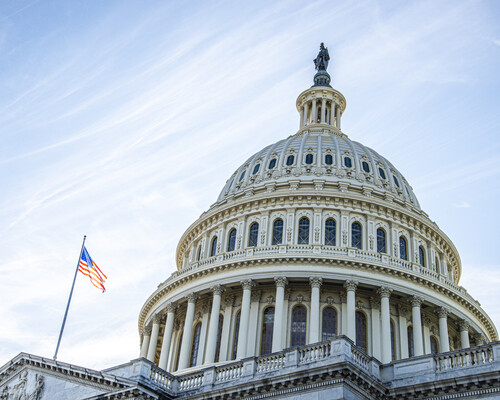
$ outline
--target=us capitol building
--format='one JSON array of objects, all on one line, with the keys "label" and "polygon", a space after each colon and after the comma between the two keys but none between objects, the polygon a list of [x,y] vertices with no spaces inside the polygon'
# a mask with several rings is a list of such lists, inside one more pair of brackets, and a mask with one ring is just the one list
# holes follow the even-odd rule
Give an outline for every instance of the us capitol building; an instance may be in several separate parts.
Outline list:
[{"label": "us capitol building", "polygon": [[140,353],[135,360],[99,372],[22,352],[0,369],[0,399],[28,400],[83,399],[321,399],[500,399],[500,344],[495,326],[476,300],[459,284],[462,268],[457,248],[421,208],[409,182],[385,157],[348,137],[341,129],[341,120],[347,104],[344,96],[330,85],[328,49],[321,45],[315,64],[314,85],[298,95],[296,105],[299,116],[298,132],[253,154],[231,174],[215,203],[183,233],[176,251],[177,271],[158,286],[142,306],[139,317]]}]

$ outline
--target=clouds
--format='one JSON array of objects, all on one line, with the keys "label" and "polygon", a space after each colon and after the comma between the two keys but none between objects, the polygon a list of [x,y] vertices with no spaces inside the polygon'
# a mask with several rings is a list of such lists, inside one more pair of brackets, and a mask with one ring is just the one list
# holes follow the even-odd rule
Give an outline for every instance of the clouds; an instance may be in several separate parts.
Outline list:
[{"label": "clouds", "polygon": [[[0,70],[0,276],[0,317],[9,324],[0,333],[0,361],[23,351],[52,356],[82,236],[88,234],[88,251],[108,276],[108,290],[104,296],[79,276],[59,359],[100,369],[138,356],[137,315],[144,300],[175,268],[175,248],[182,233],[216,198],[231,173],[254,152],[297,131],[296,95],[312,84],[313,59],[322,40],[330,47],[333,85],[346,96],[348,104],[342,128],[352,138],[374,148],[397,166],[411,183],[424,208],[456,242],[466,269],[474,273],[480,265],[490,263],[493,252],[480,244],[468,247],[467,232],[481,230],[489,210],[480,192],[497,197],[498,164],[497,114],[498,58],[483,38],[495,37],[489,2],[312,2],[243,2],[195,2],[187,6],[172,2],[82,3],[23,3],[16,9],[3,10],[0,54],[7,60]],[[453,225],[458,215],[448,213],[448,207],[462,214],[467,203],[476,214],[460,227]],[[488,312],[496,310],[493,292],[484,291],[480,300]],[[499,225],[495,215],[491,226]],[[489,236],[498,237],[492,227]]]}]

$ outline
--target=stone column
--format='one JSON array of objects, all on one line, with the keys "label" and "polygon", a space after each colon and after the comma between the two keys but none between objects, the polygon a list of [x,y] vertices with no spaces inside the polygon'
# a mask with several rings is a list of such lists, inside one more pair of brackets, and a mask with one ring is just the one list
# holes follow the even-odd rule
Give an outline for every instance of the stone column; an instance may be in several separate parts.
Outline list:
[{"label": "stone column", "polygon": [[261,291],[257,290],[253,290],[251,294],[251,300],[249,321],[248,328],[248,338],[246,348],[246,355],[242,355],[242,357],[248,357],[257,355],[257,349],[256,351],[257,341],[257,331],[259,328],[258,324],[260,304]]},{"label": "stone column", "polygon": [[410,300],[412,307],[413,336],[414,346],[414,356],[420,356],[424,354],[423,345],[422,327],[421,316],[421,304],[423,303],[423,299],[414,295]]},{"label": "stone column", "polygon": [[460,332],[461,346],[463,349],[470,348],[469,333],[469,329],[470,323],[466,320],[460,320],[458,324],[459,330]]},{"label": "stone column", "polygon": [[393,290],[387,287],[382,287],[378,289],[381,299],[381,323],[382,345],[382,349],[381,360],[383,364],[388,363],[392,361],[392,348],[391,341],[390,318],[390,308],[389,299],[392,291]]},{"label": "stone column", "polygon": [[486,339],[484,335],[480,333],[476,333],[474,336],[475,342],[476,342],[476,346],[480,346],[486,344]]},{"label": "stone column", "polygon": [[345,291],[341,291],[340,293],[341,307],[341,334],[343,335],[347,335],[347,307],[346,303],[347,299],[347,296]]},{"label": "stone column", "polygon": [[282,351],[282,329],[283,313],[284,293],[284,289],[287,283],[286,277],[276,277],[274,278],[276,285],[276,292],[275,311],[274,318],[273,331],[272,352]]},{"label": "stone column", "polygon": [[340,116],[341,115],[340,110],[340,105],[337,105],[336,108],[336,127],[339,129],[341,129]]},{"label": "stone column", "polygon": [[347,330],[347,336],[354,342],[356,342],[356,334],[355,321],[356,317],[355,312],[355,292],[359,282],[349,280],[344,283],[344,287],[346,288],[347,294],[346,318]]},{"label": "stone column", "polygon": [[182,370],[188,367],[191,350],[193,331],[193,325],[194,317],[195,305],[197,298],[196,293],[191,293],[186,297],[188,302],[185,319],[183,331],[181,347],[178,366],[178,370]]},{"label": "stone column", "polygon": [[301,129],[304,125],[305,124],[304,117],[304,109],[305,105],[306,104],[302,105],[302,110],[301,108],[300,116],[299,129]]},{"label": "stone column", "polygon": [[219,362],[231,360],[233,355],[233,350],[231,346],[230,330],[233,317],[233,308],[235,299],[235,295],[231,293],[225,296],[224,301],[224,316],[222,329],[221,336],[221,343],[219,353]]},{"label": "stone column", "polygon": [[306,101],[304,105],[303,114],[304,114],[303,119],[303,126],[307,125],[308,113],[308,107],[309,103]]},{"label": "stone column", "polygon": [[221,301],[221,296],[224,290],[224,288],[220,285],[216,285],[211,288],[213,292],[213,298],[210,318],[206,349],[205,358],[205,364],[209,364],[215,362],[216,347],[217,343],[218,327],[219,317]]},{"label": "stone column", "polygon": [[317,103],[316,99],[313,99],[312,102],[311,119],[311,123],[316,123],[317,119],[317,106],[316,108]]},{"label": "stone column", "polygon": [[322,283],[322,277],[310,277],[309,279],[311,287],[311,303],[309,331],[309,343],[315,343],[320,341],[320,334],[319,330],[320,322],[320,287]]},{"label": "stone column", "polygon": [[446,352],[450,351],[450,346],[449,342],[448,329],[447,317],[449,313],[449,311],[443,307],[441,307],[437,310],[437,314],[439,318],[439,325],[440,347],[440,352]]},{"label": "stone column", "polygon": [[380,301],[378,298],[370,297],[371,320],[372,334],[372,356],[376,358],[377,360],[381,360],[381,336],[380,329],[381,331],[380,322]]},{"label": "stone column", "polygon": [[321,114],[321,123],[325,123],[326,117],[325,118],[326,114],[325,112],[326,110],[326,99],[324,98],[322,99]]},{"label": "stone column", "polygon": [[400,358],[405,359],[409,357],[408,350],[408,334],[407,327],[408,329],[407,320],[408,310],[406,306],[399,304],[398,307],[398,315],[399,313],[398,322],[399,328],[400,350]]},{"label": "stone column", "polygon": [[147,326],[143,328],[143,339],[141,348],[140,357],[142,357],[146,358],[147,356],[150,341],[151,331],[152,330],[150,325]]},{"label": "stone column", "polygon": [[147,355],[147,359],[152,362],[154,363],[155,360],[156,350],[158,339],[159,329],[161,321],[161,317],[159,313],[153,316],[153,321],[152,332],[151,336]]},{"label": "stone column", "polygon": [[424,352],[424,354],[430,354],[432,353],[431,344],[431,321],[428,317],[424,317],[423,319],[422,317],[423,324],[422,328],[423,332]]},{"label": "stone column", "polygon": [[251,279],[247,279],[240,282],[243,288],[243,292],[241,308],[240,315],[240,322],[238,335],[237,354],[237,358],[240,359],[246,357],[246,353],[248,336],[248,329],[250,312],[251,296],[251,290],[254,285],[253,281]]},{"label": "stone column", "polygon": [[166,306],[167,314],[165,325],[165,329],[163,337],[162,344],[158,366],[166,371],[169,353],[173,330],[176,306],[172,303],[168,303]]}]

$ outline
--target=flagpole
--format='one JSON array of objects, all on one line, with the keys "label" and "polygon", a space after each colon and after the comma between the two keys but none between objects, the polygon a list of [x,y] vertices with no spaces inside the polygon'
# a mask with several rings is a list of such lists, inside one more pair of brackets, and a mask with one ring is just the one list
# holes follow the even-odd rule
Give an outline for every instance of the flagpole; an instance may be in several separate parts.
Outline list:
[{"label": "flagpole", "polygon": [[86,239],[86,235],[84,235],[81,249],[77,264],[73,281],[68,301],[63,320],[59,336],[55,353],[53,359],[56,360],[64,328],[70,304],[72,297],[74,287],[77,275],[80,262],[84,248],[85,241]]}]

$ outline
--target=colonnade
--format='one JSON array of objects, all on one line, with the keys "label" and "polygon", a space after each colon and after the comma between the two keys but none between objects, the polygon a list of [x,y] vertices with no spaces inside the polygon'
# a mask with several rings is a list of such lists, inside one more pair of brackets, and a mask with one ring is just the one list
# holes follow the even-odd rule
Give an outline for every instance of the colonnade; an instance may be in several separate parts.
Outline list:
[{"label": "colonnade", "polygon": [[[174,320],[177,306],[170,302],[165,307],[166,315],[158,313],[152,317],[152,324],[144,328],[140,355],[155,363],[161,321],[165,317],[165,325],[158,365],[162,369],[167,369],[168,360],[174,357],[170,354],[174,328]],[[383,363],[391,362],[392,356],[390,298],[393,290],[388,287],[379,287],[377,291],[378,296],[375,300],[380,303],[380,312],[372,306],[372,354]],[[252,290],[256,283],[250,279],[240,281],[242,292],[240,316],[236,352],[237,359],[253,356],[256,339],[250,328],[258,322],[251,317],[253,307]],[[212,303],[205,345],[203,364],[215,363],[219,316],[221,309],[221,297],[225,287],[215,284],[212,288]],[[191,293],[185,298],[187,305],[183,326],[177,369],[181,370],[189,367],[190,358],[192,349],[195,312],[195,305],[198,298],[197,294]],[[289,284],[285,276],[275,276],[274,281],[276,288],[274,304],[275,309],[272,342],[272,352],[283,351],[283,333],[287,332],[283,328],[285,301],[285,287]],[[343,285],[346,290],[345,303],[342,304],[342,333],[356,343],[356,293],[359,283],[348,279]],[[320,325],[320,289],[324,280],[320,277],[309,277],[311,291],[310,304],[310,313],[307,344],[321,342]],[[412,309],[411,314],[414,356],[424,355],[424,346],[424,340],[421,310],[423,299],[413,295],[409,300]],[[448,310],[440,306],[436,311],[439,321],[439,332],[440,352],[450,351],[448,331]],[[406,335],[407,323],[406,317],[402,318],[400,313],[400,332],[401,358],[408,358]],[[469,324],[465,319],[458,322],[462,349],[470,347],[469,340]]]}]

